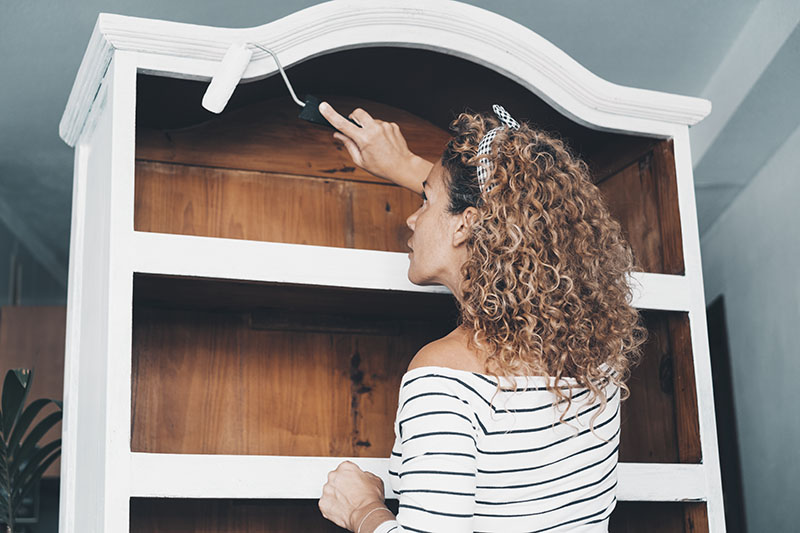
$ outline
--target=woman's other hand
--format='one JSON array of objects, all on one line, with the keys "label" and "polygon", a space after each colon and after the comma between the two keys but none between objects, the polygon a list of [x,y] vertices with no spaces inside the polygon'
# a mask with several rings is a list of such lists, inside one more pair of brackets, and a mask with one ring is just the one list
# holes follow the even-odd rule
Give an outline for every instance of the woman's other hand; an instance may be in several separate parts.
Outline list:
[{"label": "woman's other hand", "polygon": [[355,109],[349,116],[362,126],[356,126],[337,112],[326,101],[319,104],[319,112],[338,130],[332,136],[344,144],[355,164],[374,175],[391,181],[421,194],[423,183],[433,164],[411,153],[397,123],[375,119],[364,110],[360,108]]},{"label": "woman's other hand", "polygon": [[[334,470],[329,473],[327,483],[323,486],[322,495],[319,501],[318,506],[324,517],[341,527],[355,531],[362,519],[370,510],[384,506],[384,485],[382,480],[374,474],[364,471],[354,463],[350,461],[344,461]],[[384,517],[379,522],[394,518],[390,511],[387,509],[374,512],[371,516],[380,515]]]}]

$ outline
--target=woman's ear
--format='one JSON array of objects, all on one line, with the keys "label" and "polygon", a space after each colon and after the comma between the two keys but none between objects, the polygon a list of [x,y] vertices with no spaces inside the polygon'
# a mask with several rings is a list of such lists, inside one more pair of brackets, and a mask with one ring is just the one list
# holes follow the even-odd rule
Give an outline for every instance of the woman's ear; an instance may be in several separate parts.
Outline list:
[{"label": "woman's ear", "polygon": [[456,225],[454,230],[452,243],[454,247],[458,247],[466,241],[471,233],[471,228],[478,218],[478,210],[474,207],[467,207],[463,212],[456,217]]}]

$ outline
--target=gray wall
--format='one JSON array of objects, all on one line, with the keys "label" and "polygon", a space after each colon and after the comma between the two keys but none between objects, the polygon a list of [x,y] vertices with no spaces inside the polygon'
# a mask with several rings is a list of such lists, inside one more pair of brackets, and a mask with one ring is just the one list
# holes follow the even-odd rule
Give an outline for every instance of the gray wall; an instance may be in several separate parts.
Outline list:
[{"label": "gray wall", "polygon": [[0,219],[0,248],[3,252],[0,256],[0,305],[66,305],[66,288],[56,281],[49,272],[39,264],[26,247],[24,242],[20,241]]},{"label": "gray wall", "polygon": [[706,301],[711,302],[722,293],[725,300],[733,383],[735,413],[742,464],[742,478],[748,529],[750,533],[798,531],[800,519],[800,416],[798,397],[800,374],[800,350],[796,334],[800,327],[800,227],[800,128],[798,128],[767,162],[701,239],[701,248]]}]

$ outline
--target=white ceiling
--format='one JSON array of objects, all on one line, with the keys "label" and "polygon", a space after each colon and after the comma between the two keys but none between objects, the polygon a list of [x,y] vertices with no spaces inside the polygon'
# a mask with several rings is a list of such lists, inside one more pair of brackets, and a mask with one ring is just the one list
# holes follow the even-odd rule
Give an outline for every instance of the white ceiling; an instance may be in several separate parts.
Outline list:
[{"label": "white ceiling", "polygon": [[[700,228],[703,233],[800,123],[800,105],[795,98],[800,92],[800,2],[785,0],[691,0],[657,1],[610,0],[472,1],[467,2],[509,17],[545,37],[597,75],[618,84],[707,98],[712,101],[712,114],[691,130]],[[66,281],[69,244],[73,151],[58,137],[58,125],[98,13],[104,12],[216,26],[243,27],[261,25],[318,2],[312,1],[240,0],[221,2],[174,0],[168,3],[152,0],[80,0],[76,2],[5,0],[0,8],[0,219],[63,285]]]}]

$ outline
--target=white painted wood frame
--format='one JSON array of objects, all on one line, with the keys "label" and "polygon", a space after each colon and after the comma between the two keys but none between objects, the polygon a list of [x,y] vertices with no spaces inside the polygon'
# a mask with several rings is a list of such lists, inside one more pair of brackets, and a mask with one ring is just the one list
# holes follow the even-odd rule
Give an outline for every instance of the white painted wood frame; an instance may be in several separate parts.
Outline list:
[{"label": "white painted wood frame", "polygon": [[[597,77],[545,39],[516,22],[477,7],[448,0],[389,2],[384,0],[332,1],[307,8],[263,26],[240,29],[218,28],[100,13],[60,124],[60,135],[75,151],[72,223],[69,261],[61,491],[60,533],[120,532],[129,531],[129,499],[136,496],[230,498],[319,498],[326,473],[347,458],[383,477],[389,497],[388,459],[354,458],[151,454],[130,451],[132,282],[134,272],[168,274],[396,291],[447,292],[444,287],[418,287],[407,281],[407,255],[389,252],[137,232],[133,228],[136,72],[209,81],[231,42],[256,41],[277,51],[285,68],[325,52],[376,45],[422,48],[465,58],[514,79],[579,124],[598,130],[673,139],[674,144],[685,276],[636,273],[634,304],[642,308],[688,312],[697,386],[703,464],[618,464],[618,499],[642,501],[707,501],[710,532],[725,531],[700,252],[688,128],[711,112],[708,100],[620,86]],[[260,79],[278,72],[272,58],[259,51],[245,72],[244,80]],[[286,486],[289,471],[295,482]]]}]

